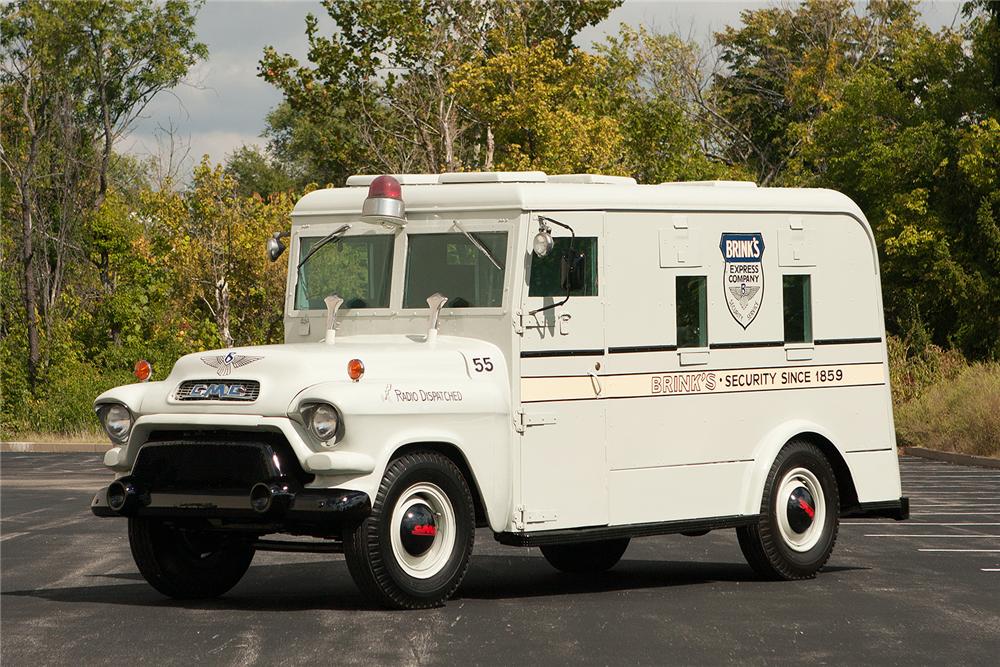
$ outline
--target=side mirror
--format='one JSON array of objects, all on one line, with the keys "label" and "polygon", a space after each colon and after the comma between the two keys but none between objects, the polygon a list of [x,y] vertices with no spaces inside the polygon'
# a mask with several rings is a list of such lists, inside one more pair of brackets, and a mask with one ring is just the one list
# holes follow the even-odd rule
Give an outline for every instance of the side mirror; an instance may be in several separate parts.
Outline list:
[{"label": "side mirror", "polygon": [[561,286],[568,293],[582,289],[584,285],[585,254],[578,251],[574,251],[571,253],[567,253],[562,257],[560,270]]},{"label": "side mirror", "polygon": [[281,242],[281,238],[289,236],[290,232],[285,231],[281,232],[273,232],[271,238],[268,239],[266,244],[268,257],[271,262],[275,262],[284,253],[286,246]]}]

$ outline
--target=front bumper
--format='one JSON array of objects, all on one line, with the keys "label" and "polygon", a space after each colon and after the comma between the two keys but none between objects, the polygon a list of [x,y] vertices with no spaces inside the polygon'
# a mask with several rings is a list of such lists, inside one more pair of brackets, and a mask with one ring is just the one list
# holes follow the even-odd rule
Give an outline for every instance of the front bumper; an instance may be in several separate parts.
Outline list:
[{"label": "front bumper", "polygon": [[[359,491],[336,489],[303,489],[296,491],[290,489],[280,498],[272,496],[272,502],[262,509],[256,508],[250,494],[242,495],[219,493],[175,493],[146,491],[140,483],[129,477],[125,477],[98,491],[91,502],[91,512],[98,517],[154,517],[176,519],[217,519],[233,523],[278,524],[290,527],[318,526],[334,527],[355,524],[371,514],[371,503],[368,494]],[[269,480],[262,484],[281,487],[281,483]]]},{"label": "front bumper", "polygon": [[214,526],[222,528],[243,528],[260,532],[288,532],[319,535],[332,535],[363,520],[371,511],[370,497],[363,491],[315,486],[315,476],[303,469],[289,444],[277,434],[264,432],[248,433],[191,432],[163,434],[160,439],[142,444],[130,473],[95,493],[90,509],[96,516],[156,517],[173,520],[212,521]]}]

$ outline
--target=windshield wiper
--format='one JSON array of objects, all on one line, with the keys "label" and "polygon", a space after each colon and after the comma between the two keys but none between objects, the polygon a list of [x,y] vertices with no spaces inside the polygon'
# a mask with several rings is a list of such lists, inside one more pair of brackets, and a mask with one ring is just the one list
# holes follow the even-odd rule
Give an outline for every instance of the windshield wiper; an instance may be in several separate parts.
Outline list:
[{"label": "windshield wiper", "polygon": [[490,262],[494,265],[497,270],[503,271],[503,267],[484,244],[479,239],[462,227],[457,220],[453,223],[463,234],[481,253],[485,255]]},{"label": "windshield wiper", "polygon": [[307,292],[307,283],[302,268],[321,248],[328,244],[337,242],[350,228],[351,224],[345,224],[340,227],[321,239],[312,246],[309,251],[299,262],[296,268],[297,290],[302,290],[303,294]]},{"label": "windshield wiper", "polygon": [[296,268],[298,273],[307,262],[316,252],[329,243],[338,241],[342,236],[345,233],[351,228],[351,224],[345,224],[340,227],[314,244],[304,258],[301,259]]}]

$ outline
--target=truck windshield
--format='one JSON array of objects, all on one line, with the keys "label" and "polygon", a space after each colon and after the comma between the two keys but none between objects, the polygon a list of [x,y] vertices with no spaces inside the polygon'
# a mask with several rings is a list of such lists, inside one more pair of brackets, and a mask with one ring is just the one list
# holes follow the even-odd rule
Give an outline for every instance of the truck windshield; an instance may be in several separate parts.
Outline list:
[{"label": "truck windshield", "polygon": [[[489,253],[485,253],[463,233],[434,233],[409,235],[403,308],[427,308],[426,298],[438,291],[449,298],[446,308],[483,307],[499,307],[502,303],[507,237],[507,232],[470,232]],[[498,260],[501,269],[494,265],[490,255]]]},{"label": "truck windshield", "polygon": [[[297,285],[295,305],[297,310],[325,309],[324,298],[335,293],[344,299],[344,308],[388,308],[394,241],[394,237],[386,234],[342,237],[335,243],[328,243],[318,250],[301,269],[301,277]],[[300,238],[299,257],[305,257],[323,236]]]}]

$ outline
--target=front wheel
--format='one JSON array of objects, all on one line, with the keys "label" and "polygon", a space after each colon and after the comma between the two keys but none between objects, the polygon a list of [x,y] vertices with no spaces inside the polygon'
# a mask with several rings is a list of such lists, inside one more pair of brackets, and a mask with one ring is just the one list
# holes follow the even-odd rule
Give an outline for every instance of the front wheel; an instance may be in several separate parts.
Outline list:
[{"label": "front wheel", "polygon": [[630,542],[629,538],[616,539],[575,544],[542,546],[540,548],[545,559],[555,568],[565,573],[582,574],[589,573],[594,574],[607,571],[617,564],[626,550]]},{"label": "front wheel", "polygon": [[814,444],[800,440],[793,440],[782,449],[771,468],[764,491],[759,519],[756,523],[737,529],[739,544],[748,562],[758,574],[770,579],[801,579],[813,577],[827,561],[835,544],[839,523],[839,495],[835,475],[826,457]]},{"label": "front wheel", "polygon": [[461,471],[447,458],[435,452],[415,452],[393,460],[385,473],[370,515],[357,528],[346,531],[344,538],[345,558],[352,577],[363,593],[376,602],[389,608],[412,609],[427,608],[443,604],[457,589],[468,567],[475,535],[475,515],[472,495]]},{"label": "front wheel", "polygon": [[156,519],[129,517],[129,540],[133,558],[140,572],[151,586],[166,596],[179,599],[213,598],[225,593],[238,583],[248,569],[254,556],[254,551],[246,540],[237,535],[183,528]]}]

